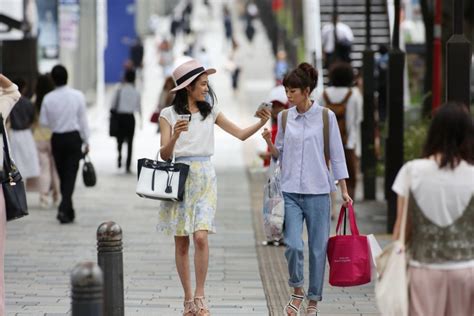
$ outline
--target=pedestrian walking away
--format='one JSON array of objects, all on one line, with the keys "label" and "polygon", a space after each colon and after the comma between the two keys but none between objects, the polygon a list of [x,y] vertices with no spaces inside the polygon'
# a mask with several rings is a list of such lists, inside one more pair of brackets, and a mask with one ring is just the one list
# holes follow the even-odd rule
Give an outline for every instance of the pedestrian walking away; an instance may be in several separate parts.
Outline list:
[{"label": "pedestrian walking away", "polygon": [[61,201],[59,205],[57,218],[61,224],[70,223],[74,221],[75,215],[72,198],[74,190],[77,173],[79,166],[79,162],[83,155],[89,151],[88,140],[90,134],[87,119],[85,98],[82,92],[67,86],[68,76],[66,68],[61,65],[55,65],[52,70],[51,75],[56,88],[44,97],[40,115],[40,124],[48,127],[52,130],[53,134],[51,139],[52,151],[60,180]]},{"label": "pedestrian walking away", "polygon": [[[274,145],[271,141],[271,134],[267,129],[262,135],[270,148],[273,159],[280,159],[281,169],[281,189],[283,193],[285,206],[284,230],[285,254],[288,263],[289,279],[289,286],[293,288],[293,294],[284,309],[284,315],[299,315],[305,296],[304,287],[304,244],[302,239],[303,223],[306,222],[308,234],[309,260],[309,288],[306,296],[309,301],[305,315],[318,315],[319,311],[317,305],[322,299],[327,244],[330,230],[330,209],[331,205],[329,193],[336,190],[334,179],[338,180],[344,205],[351,204],[352,200],[347,191],[345,180],[348,176],[343,147],[335,113],[325,109],[309,98],[311,93],[317,85],[318,71],[308,63],[302,63],[284,78],[283,82],[290,104],[294,106],[278,115],[278,131]],[[327,127],[329,148],[324,148],[323,126]],[[332,176],[329,171],[324,151],[330,152],[329,158],[332,171]]]},{"label": "pedestrian walking away", "polygon": [[400,170],[392,186],[393,191],[397,193],[397,217],[393,234],[394,239],[398,239],[405,205],[408,202],[406,234],[410,261],[408,265],[409,291],[409,316],[435,315],[444,316],[465,316],[474,315],[474,228],[472,224],[474,220],[474,120],[464,105],[455,103],[449,103],[441,106],[432,119],[428,132],[421,159],[417,159],[406,163]]},{"label": "pedestrian walking away", "polygon": [[[4,279],[4,257],[5,251],[6,229],[6,210],[3,190],[0,190],[0,315],[5,315],[5,302]],[[6,120],[14,106],[21,96],[16,85],[12,83],[9,79],[0,73],[0,112],[5,121]],[[4,182],[3,164],[0,164],[0,180]],[[2,162],[3,160],[3,151],[0,151],[0,156]],[[1,141],[3,144],[3,137]]]},{"label": "pedestrian walking away", "polygon": [[339,21],[338,15],[333,15],[332,22],[322,26],[321,35],[324,64],[328,70],[331,64],[337,61],[341,61],[350,63],[351,59],[350,55],[352,48],[352,44],[354,40],[354,36],[350,27],[346,24]]},{"label": "pedestrian walking away", "polygon": [[141,99],[140,94],[134,85],[135,83],[135,70],[126,70],[124,77],[124,81],[120,86],[115,95],[111,108],[115,109],[118,123],[117,140],[117,148],[118,152],[117,163],[118,168],[121,168],[122,164],[122,146],[125,141],[127,144],[127,156],[125,168],[127,174],[131,172],[131,166],[134,134],[135,130],[135,118],[134,113],[138,113],[139,117],[140,127],[142,118],[141,111]]},{"label": "pedestrian walking away", "polygon": [[[164,108],[161,112],[160,119],[161,141],[160,154],[162,159],[168,160],[173,158],[190,166],[185,186],[184,198],[182,202],[161,202],[159,209],[158,231],[174,236],[176,265],[184,293],[184,316],[198,315],[211,315],[205,299],[205,284],[208,268],[209,253],[208,240],[208,234],[216,233],[216,227],[214,221],[217,203],[216,175],[210,159],[214,152],[214,123],[231,135],[243,141],[258,131],[267,121],[270,117],[270,111],[265,109],[255,112],[260,121],[248,127],[242,128],[230,121],[215,104],[215,94],[209,85],[208,76],[216,72],[213,68],[206,69],[197,61],[193,59],[177,67],[172,73],[177,86],[171,90],[177,92],[172,106]],[[194,294],[191,287],[189,261],[189,247],[192,234],[195,250],[194,258],[196,287]]]},{"label": "pedestrian walking away", "polygon": [[9,137],[11,148],[11,153],[17,167],[26,183],[30,182],[34,178],[40,176],[40,168],[38,156],[38,153],[31,129],[35,116],[35,110],[32,103],[24,94],[27,88],[26,81],[22,78],[17,78],[14,81],[22,95],[21,97],[10,113],[10,123],[11,131]]},{"label": "pedestrian walking away", "polygon": [[173,89],[175,85],[172,76],[167,76],[169,77],[166,77],[160,93],[156,109],[152,115],[151,122],[158,124],[157,125],[157,132],[159,133],[160,132],[159,121],[159,116],[161,112],[164,108],[169,106],[171,105],[175,95],[175,93],[170,91]]},{"label": "pedestrian walking away", "polygon": [[363,102],[362,97],[357,88],[353,88],[354,80],[353,70],[350,64],[343,62],[337,62],[332,65],[329,72],[330,86],[324,90],[319,100],[323,106],[327,107],[335,113],[342,139],[349,177],[346,181],[349,195],[354,199],[357,179],[357,150],[360,145],[359,133],[360,125],[363,119],[363,114],[362,110]]}]

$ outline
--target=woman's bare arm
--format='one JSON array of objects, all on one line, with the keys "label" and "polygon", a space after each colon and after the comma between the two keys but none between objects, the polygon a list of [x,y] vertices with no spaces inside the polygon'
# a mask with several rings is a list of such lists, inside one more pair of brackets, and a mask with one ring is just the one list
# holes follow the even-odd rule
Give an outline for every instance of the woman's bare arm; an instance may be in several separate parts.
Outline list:
[{"label": "woman's bare arm", "polygon": [[265,109],[257,112],[257,116],[261,119],[259,122],[245,128],[241,128],[225,117],[224,113],[219,113],[216,120],[216,124],[220,127],[225,131],[235,137],[241,140],[245,140],[257,132],[261,128],[264,126],[270,117],[271,113]]}]

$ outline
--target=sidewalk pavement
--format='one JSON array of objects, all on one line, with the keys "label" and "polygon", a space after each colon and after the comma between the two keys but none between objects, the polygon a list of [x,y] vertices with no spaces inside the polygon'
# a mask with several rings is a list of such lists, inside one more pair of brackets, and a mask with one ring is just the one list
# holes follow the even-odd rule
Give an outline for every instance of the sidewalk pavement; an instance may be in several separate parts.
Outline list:
[{"label": "sidewalk pavement", "polygon": [[[134,194],[136,177],[116,168],[115,140],[107,136],[108,106],[102,104],[89,112],[92,127],[91,158],[98,174],[98,182],[95,188],[85,188],[79,173],[74,200],[77,213],[75,224],[61,225],[55,220],[56,208],[40,209],[37,192],[28,194],[30,216],[8,223],[5,265],[7,315],[70,315],[70,272],[77,263],[83,261],[96,261],[96,229],[102,222],[113,220],[123,228],[124,257],[125,315],[180,315],[182,308],[182,290],[175,267],[172,237],[164,237],[156,232],[158,202],[139,198]],[[216,127],[216,150],[213,160],[217,172],[218,190],[217,234],[210,236],[210,261],[206,292],[213,315],[280,315],[288,292],[282,248],[261,246],[261,220],[259,207],[263,179],[257,152],[265,148],[260,135],[256,135],[243,144]],[[224,70],[227,54],[219,43],[224,43],[224,34],[220,8],[221,0],[214,3],[214,17],[206,22],[207,30],[204,39],[213,63],[219,72],[209,78],[218,96],[218,105],[225,115],[241,127],[256,121],[252,114],[273,85],[272,69],[273,59],[268,41],[261,25],[257,22],[257,33],[252,46],[244,40],[242,24],[236,23],[237,36],[245,56],[240,89],[235,94],[231,90],[230,74]],[[148,119],[155,106],[162,81],[160,69],[156,65],[154,40],[146,40],[143,100],[144,110],[143,129],[137,128],[134,146],[134,158],[154,157],[160,143],[155,124],[148,123]],[[325,299],[321,306],[324,315],[347,315],[376,314],[372,286],[349,289],[336,289],[325,285]],[[271,272],[262,259],[262,248],[280,265],[280,272],[270,277],[281,286],[273,287],[262,271]],[[374,215],[367,210],[367,221],[383,222],[379,209]],[[362,233],[369,232],[364,227],[359,218]],[[280,297],[279,301],[269,297]]]}]

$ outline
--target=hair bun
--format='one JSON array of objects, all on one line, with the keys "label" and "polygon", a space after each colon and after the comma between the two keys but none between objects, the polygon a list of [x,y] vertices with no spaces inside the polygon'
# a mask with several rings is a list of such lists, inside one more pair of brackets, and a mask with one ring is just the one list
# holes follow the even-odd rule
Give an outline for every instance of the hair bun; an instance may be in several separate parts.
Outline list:
[{"label": "hair bun", "polygon": [[311,81],[317,81],[318,77],[318,72],[313,66],[306,62],[305,62],[298,64],[298,69],[300,69],[306,73],[309,79],[311,79]]}]

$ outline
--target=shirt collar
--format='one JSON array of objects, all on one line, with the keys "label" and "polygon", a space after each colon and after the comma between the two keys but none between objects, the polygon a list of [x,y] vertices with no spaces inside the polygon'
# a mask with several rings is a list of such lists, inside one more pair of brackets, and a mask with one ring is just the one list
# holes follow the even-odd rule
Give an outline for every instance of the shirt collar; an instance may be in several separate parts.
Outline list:
[{"label": "shirt collar", "polygon": [[312,101],[312,105],[307,111],[303,113],[299,113],[297,110],[296,106],[294,106],[295,119],[306,118],[310,116],[314,113],[315,113],[317,107],[317,103],[313,100]]}]

